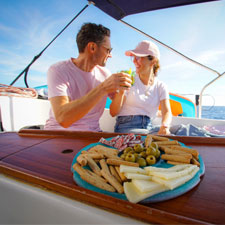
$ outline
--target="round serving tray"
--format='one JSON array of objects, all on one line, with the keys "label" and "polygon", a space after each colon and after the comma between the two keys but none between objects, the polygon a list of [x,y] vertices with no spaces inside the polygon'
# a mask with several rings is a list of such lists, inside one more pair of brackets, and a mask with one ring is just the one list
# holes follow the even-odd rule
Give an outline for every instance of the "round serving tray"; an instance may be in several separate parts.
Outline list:
[{"label": "round serving tray", "polygon": [[[159,202],[172,199],[182,195],[197,186],[200,181],[200,177],[205,173],[205,166],[201,156],[199,154],[199,158],[200,168],[193,178],[184,184],[172,190],[167,191],[159,193],[143,200],[139,202],[142,203],[150,203]],[[97,141],[97,143],[93,143],[85,147],[78,152],[74,158],[71,166],[71,170],[73,173],[73,178],[76,183],[80,186],[90,190],[115,197],[120,199],[127,200],[126,196],[125,194],[121,194],[114,192],[110,192],[96,187],[88,183],[82,179],[81,178],[79,174],[73,169],[73,164],[77,163],[76,158],[80,155],[82,151],[86,151],[91,148],[97,145],[105,145]],[[156,167],[167,168],[168,168],[174,165],[172,165],[165,162],[164,160],[160,159],[154,166]],[[179,142],[182,146],[186,146],[183,143]],[[87,166],[83,167],[89,169],[91,169]],[[146,138],[142,136],[143,141]],[[114,137],[106,139],[109,140],[113,138]]]}]

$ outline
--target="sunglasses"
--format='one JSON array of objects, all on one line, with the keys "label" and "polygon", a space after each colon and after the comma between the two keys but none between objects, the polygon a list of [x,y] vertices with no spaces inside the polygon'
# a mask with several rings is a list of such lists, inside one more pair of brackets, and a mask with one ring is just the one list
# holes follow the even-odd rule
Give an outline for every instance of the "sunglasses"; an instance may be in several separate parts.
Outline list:
[{"label": "sunglasses", "polygon": [[[135,58],[136,61],[141,60],[139,59],[143,57],[134,56],[131,56],[131,57],[133,61]],[[146,56],[150,61],[153,60],[154,57],[150,55]]]},{"label": "sunglasses", "polygon": [[135,56],[131,56],[131,59],[133,60],[136,59],[134,60],[139,61],[141,57]]},{"label": "sunglasses", "polygon": [[100,45],[106,49],[108,54],[110,54],[111,53],[113,48],[109,48],[103,45]]}]

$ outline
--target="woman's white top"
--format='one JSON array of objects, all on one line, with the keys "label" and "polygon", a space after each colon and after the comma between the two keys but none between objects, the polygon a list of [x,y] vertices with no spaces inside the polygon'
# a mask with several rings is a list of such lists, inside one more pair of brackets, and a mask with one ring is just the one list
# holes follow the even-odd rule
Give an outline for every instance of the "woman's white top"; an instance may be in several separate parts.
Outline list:
[{"label": "woman's white top", "polygon": [[126,101],[124,103],[118,116],[133,115],[146,115],[150,117],[152,119],[155,117],[159,107],[160,101],[165,99],[169,99],[169,93],[166,85],[162,82],[155,78],[154,83],[151,85],[144,85],[137,74],[136,74],[135,78],[135,82],[133,86],[125,93],[126,97]]}]

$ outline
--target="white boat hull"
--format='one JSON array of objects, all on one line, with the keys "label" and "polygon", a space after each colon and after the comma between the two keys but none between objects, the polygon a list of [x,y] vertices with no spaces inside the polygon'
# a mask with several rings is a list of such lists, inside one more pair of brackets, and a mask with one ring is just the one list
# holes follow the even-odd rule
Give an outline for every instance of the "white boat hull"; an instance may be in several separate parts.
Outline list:
[{"label": "white boat hull", "polygon": [[0,197],[1,201],[0,208],[0,224],[74,224],[142,224],[146,224],[139,221],[110,212],[75,200],[64,197],[55,193],[32,186],[10,178],[0,174]]}]

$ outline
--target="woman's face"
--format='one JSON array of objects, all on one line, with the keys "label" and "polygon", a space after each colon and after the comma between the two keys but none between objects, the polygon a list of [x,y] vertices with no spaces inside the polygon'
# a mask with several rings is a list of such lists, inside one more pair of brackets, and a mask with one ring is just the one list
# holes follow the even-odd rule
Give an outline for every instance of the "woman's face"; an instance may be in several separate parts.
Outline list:
[{"label": "woman's face", "polygon": [[133,62],[136,68],[136,73],[139,74],[149,74],[151,71],[151,69],[154,64],[153,61],[155,60],[149,60],[148,57],[141,57],[133,56]]}]

